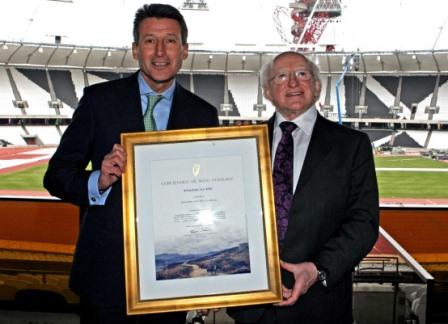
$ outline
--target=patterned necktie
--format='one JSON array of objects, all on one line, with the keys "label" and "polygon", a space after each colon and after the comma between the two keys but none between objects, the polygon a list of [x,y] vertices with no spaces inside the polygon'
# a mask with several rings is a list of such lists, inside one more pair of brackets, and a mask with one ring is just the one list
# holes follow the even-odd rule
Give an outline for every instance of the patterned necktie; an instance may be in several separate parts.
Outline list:
[{"label": "patterned necktie", "polygon": [[293,161],[294,145],[292,133],[297,127],[297,125],[291,122],[283,122],[279,125],[282,130],[282,137],[278,145],[275,156],[274,163],[273,173],[275,202],[277,222],[278,238],[281,244],[283,240],[288,226],[288,214],[292,205],[293,195]]},{"label": "patterned necktie", "polygon": [[144,122],[145,130],[148,131],[157,130],[157,126],[153,115],[154,108],[158,102],[162,99],[162,95],[153,95],[147,94],[148,102],[146,111],[144,115]]}]

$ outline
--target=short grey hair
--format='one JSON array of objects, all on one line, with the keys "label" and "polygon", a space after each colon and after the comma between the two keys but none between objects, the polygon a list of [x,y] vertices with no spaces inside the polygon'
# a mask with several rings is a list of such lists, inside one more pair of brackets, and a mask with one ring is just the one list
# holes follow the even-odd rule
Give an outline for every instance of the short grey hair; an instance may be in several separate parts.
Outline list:
[{"label": "short grey hair", "polygon": [[263,89],[267,86],[270,79],[273,66],[277,59],[282,56],[291,54],[300,56],[306,61],[310,70],[315,81],[321,82],[320,70],[316,64],[310,60],[304,55],[300,53],[292,51],[287,51],[281,53],[277,55],[271,60],[262,66],[260,70],[260,78]]}]

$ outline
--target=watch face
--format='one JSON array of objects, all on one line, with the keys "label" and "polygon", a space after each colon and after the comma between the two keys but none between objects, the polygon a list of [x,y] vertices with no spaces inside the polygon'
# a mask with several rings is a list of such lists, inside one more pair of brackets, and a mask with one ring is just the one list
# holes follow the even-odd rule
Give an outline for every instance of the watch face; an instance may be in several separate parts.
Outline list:
[{"label": "watch face", "polygon": [[326,278],[326,273],[323,271],[318,271],[318,280],[320,281],[324,281]]},{"label": "watch face", "polygon": [[318,274],[318,278],[319,282],[321,282],[323,286],[327,287],[327,284],[326,279],[327,275],[325,271],[320,271],[319,269]]}]

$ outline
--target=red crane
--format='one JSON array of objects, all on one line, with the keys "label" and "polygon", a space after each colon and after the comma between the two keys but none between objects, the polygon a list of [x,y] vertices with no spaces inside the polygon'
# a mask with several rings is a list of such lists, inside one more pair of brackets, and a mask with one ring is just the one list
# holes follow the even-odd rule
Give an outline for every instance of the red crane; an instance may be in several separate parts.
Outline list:
[{"label": "red crane", "polygon": [[293,37],[292,43],[299,45],[306,45],[317,44],[325,28],[330,20],[341,15],[341,4],[339,0],[296,0],[289,4],[289,10],[283,7],[277,7],[274,12],[274,21],[282,39],[288,43],[288,40],[281,25],[279,18],[280,13],[289,14],[293,22],[291,29],[291,33]]}]

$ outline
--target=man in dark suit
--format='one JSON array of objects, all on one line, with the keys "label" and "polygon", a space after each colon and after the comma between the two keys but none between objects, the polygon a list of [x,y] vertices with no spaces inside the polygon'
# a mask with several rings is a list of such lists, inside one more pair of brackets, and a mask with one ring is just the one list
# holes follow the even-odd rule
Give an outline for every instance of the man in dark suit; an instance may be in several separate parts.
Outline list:
[{"label": "man in dark suit", "polygon": [[274,115],[268,122],[271,138],[276,210],[282,274],[283,301],[276,305],[261,305],[228,309],[228,313],[239,323],[268,323],[345,324],[352,323],[352,270],[372,248],[377,239],[379,223],[378,217],[379,213],[378,192],[371,145],[366,134],[338,125],[321,117],[314,105],[320,95],[321,85],[318,67],[296,51],[279,54],[261,70],[265,96],[277,108]]},{"label": "man in dark suit", "polygon": [[[81,323],[109,324],[114,323],[185,323],[185,312],[179,312],[141,316],[126,316],[123,247],[121,178],[126,160],[126,153],[120,143],[120,134],[126,132],[217,126],[218,122],[217,111],[213,106],[183,88],[175,81],[175,77],[188,53],[187,27],[183,18],[178,10],[169,5],[153,4],[144,6],[136,12],[134,23],[134,41],[132,49],[134,58],[139,61],[140,70],[130,77],[91,86],[86,89],[56,152],[50,161],[44,180],[44,185],[52,195],[85,208],[72,268],[70,286],[80,297]],[[93,171],[85,170],[90,161]]]}]

